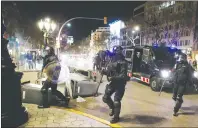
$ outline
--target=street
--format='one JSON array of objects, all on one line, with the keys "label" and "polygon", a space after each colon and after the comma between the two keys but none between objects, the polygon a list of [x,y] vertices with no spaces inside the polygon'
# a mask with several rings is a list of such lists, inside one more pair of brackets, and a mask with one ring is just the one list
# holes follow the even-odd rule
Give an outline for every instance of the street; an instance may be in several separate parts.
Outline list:
[{"label": "street", "polygon": [[[174,117],[173,114],[174,101],[172,99],[172,94],[170,89],[164,89],[159,97],[159,92],[155,92],[151,90],[149,86],[141,83],[135,80],[131,80],[133,81],[128,82],[126,86],[125,94],[122,100],[121,119],[118,124],[124,127],[183,127],[198,126],[198,93],[194,94],[188,94],[184,95],[184,102],[180,111],[178,117]],[[104,94],[105,87],[107,83],[106,77],[103,77],[103,81],[100,86],[99,91],[99,97],[93,97],[83,98],[87,101],[83,102],[77,102],[77,100],[71,100],[69,105],[72,109],[83,112],[108,121],[111,119],[108,114],[109,112],[108,106],[102,101],[102,97]],[[24,76],[23,81],[26,81],[31,78],[31,82],[34,82],[32,75],[25,72]],[[63,86],[59,85],[59,89],[63,94]]]},{"label": "street", "polygon": [[[127,83],[125,94],[122,101],[121,120],[119,124],[124,127],[180,127],[193,127],[198,126],[198,94],[192,94],[184,95],[184,102],[180,111],[178,117],[174,117],[173,114],[174,101],[172,99],[172,93],[168,92],[162,92],[161,96],[157,96],[160,94],[157,92],[153,92],[149,86],[136,82],[132,81]],[[77,103],[74,101],[72,101],[71,104],[76,104],[75,109],[88,113],[106,120],[109,120],[110,118],[108,115],[109,111],[107,105],[102,102],[102,97],[104,93],[105,86],[107,82],[103,82],[100,87],[99,91],[101,94],[100,96],[96,97],[85,98],[87,102]]]}]

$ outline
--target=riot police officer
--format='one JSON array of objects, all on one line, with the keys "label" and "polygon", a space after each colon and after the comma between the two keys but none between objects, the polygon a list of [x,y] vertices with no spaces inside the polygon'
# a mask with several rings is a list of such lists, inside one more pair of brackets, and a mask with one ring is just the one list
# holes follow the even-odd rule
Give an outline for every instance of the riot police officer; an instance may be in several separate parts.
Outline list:
[{"label": "riot police officer", "polygon": [[[108,65],[107,71],[102,71],[102,73],[107,74],[108,74],[109,70],[113,71],[113,72],[110,79],[110,83],[106,85],[105,93],[103,97],[103,102],[107,104],[111,110],[110,114],[108,115],[113,116],[113,117],[110,122],[111,123],[115,123],[119,121],[119,117],[121,108],[121,101],[125,91],[125,86],[128,78],[127,75],[127,64],[125,60],[123,55],[122,54],[122,46],[121,48],[120,46],[116,48],[114,57],[113,58],[112,63],[111,61]],[[111,99],[111,95],[115,92],[114,101]]]},{"label": "riot police officer", "polygon": [[174,68],[174,77],[173,75],[174,82],[173,95],[172,99],[176,102],[174,109],[174,114],[172,115],[177,116],[177,113],[181,107],[181,106],[183,102],[183,98],[182,98],[187,86],[191,80],[191,74],[190,67],[187,61],[187,57],[186,54],[182,53],[180,53],[178,57],[177,62]]},{"label": "riot police officer", "polygon": [[46,81],[44,83],[42,88],[41,89],[42,96],[41,103],[38,107],[39,108],[47,108],[49,107],[48,98],[48,89],[51,88],[52,92],[52,94],[56,96],[60,99],[61,99],[63,103],[62,105],[68,106],[67,105],[67,100],[63,94],[57,90],[57,83],[61,69],[61,66],[57,57],[54,52],[54,49],[51,47],[47,46],[44,51],[45,55],[43,59],[43,63],[42,72],[46,73],[47,77]]},{"label": "riot police officer", "polygon": [[97,71],[99,69],[99,65],[100,61],[99,53],[97,53],[94,57],[93,69],[95,72],[95,68]]}]

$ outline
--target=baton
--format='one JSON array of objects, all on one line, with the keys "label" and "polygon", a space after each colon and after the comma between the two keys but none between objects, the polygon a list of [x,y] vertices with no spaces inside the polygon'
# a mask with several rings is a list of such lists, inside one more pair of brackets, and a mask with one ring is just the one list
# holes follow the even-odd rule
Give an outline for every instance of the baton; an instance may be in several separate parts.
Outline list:
[{"label": "baton", "polygon": [[163,88],[166,81],[165,79],[161,87],[159,95],[160,96]]},{"label": "baton", "polygon": [[30,81],[24,81],[26,82],[22,82],[21,85],[24,85],[30,83]]}]

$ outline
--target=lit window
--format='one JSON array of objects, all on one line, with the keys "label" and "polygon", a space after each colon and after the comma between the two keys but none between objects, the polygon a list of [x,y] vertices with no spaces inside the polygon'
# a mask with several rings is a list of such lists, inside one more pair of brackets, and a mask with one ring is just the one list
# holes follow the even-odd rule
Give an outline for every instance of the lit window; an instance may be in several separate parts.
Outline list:
[{"label": "lit window", "polygon": [[175,37],[178,37],[179,35],[177,31],[175,34]]},{"label": "lit window", "polygon": [[181,37],[184,35],[183,30],[181,32]]},{"label": "lit window", "polygon": [[165,28],[166,32],[168,29],[168,27],[166,25]]},{"label": "lit window", "polygon": [[169,24],[169,30],[173,29],[172,28],[171,24],[170,26]]},{"label": "lit window", "polygon": [[185,40],[185,46],[189,45],[188,44],[188,40]]},{"label": "lit window", "polygon": [[190,34],[190,33],[187,29],[185,32],[185,36],[189,36]]},{"label": "lit window", "polygon": [[168,38],[172,37],[171,36],[170,32],[168,35]]},{"label": "lit window", "polygon": [[182,44],[183,41],[181,39],[180,44],[181,47],[183,43]]},{"label": "lit window", "polygon": [[179,23],[176,23],[175,25],[175,29],[179,29]]}]

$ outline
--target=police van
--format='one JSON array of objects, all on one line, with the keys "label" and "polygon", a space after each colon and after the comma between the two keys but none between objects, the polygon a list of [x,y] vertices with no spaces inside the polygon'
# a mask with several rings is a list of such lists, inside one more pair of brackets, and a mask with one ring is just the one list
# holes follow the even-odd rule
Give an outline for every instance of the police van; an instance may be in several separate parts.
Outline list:
[{"label": "police van", "polygon": [[164,87],[168,87],[172,88],[172,83],[168,80],[170,79],[171,71],[176,63],[176,59],[175,57],[176,53],[181,50],[179,50],[175,48],[162,46],[131,46],[133,47],[128,47],[124,48],[124,52],[125,58],[128,62],[128,76],[131,77],[135,78],[145,83],[150,85],[151,89],[154,91],[160,91],[161,86],[164,85]]}]

